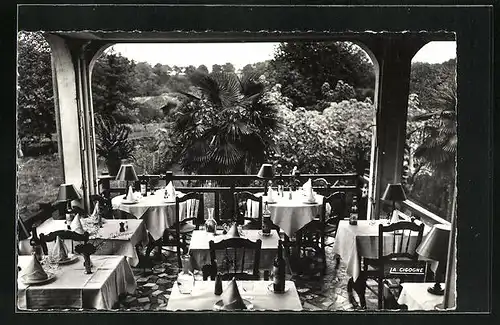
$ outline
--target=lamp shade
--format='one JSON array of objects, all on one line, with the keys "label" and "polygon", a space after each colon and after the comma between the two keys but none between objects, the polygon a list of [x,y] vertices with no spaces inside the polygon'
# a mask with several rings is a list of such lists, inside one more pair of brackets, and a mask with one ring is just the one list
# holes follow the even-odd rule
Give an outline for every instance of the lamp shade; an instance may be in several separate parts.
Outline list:
[{"label": "lamp shade", "polygon": [[451,229],[450,225],[435,224],[429,233],[419,246],[417,247],[416,251],[420,256],[440,262],[445,261],[448,253],[448,249],[449,237]]},{"label": "lamp shade", "polygon": [[81,199],[81,197],[79,193],[73,184],[61,184],[59,188],[59,190],[57,200],[59,202],[65,202],[74,200]]},{"label": "lamp shade", "polygon": [[397,184],[388,184],[384,193],[382,197],[382,200],[395,201],[404,201],[407,199],[403,188],[401,184],[399,183]]},{"label": "lamp shade", "polygon": [[274,177],[274,173],[273,168],[271,164],[262,164],[262,165],[257,175],[257,177],[265,179],[271,179]]},{"label": "lamp shade", "polygon": [[124,164],[122,165],[121,165],[116,177],[116,180],[125,181],[137,181],[139,180],[136,173],[134,168],[133,165],[129,164]]}]

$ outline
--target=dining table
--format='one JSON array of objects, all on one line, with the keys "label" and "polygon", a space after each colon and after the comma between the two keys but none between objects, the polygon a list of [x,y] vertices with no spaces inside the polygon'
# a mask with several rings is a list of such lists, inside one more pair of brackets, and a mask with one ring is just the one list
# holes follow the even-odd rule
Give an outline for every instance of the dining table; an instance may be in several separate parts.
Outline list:
[{"label": "dining table", "polygon": [[[294,281],[285,281],[286,292],[279,294],[272,292],[272,281],[237,281],[238,289],[242,298],[250,302],[253,306],[252,311],[302,311],[302,306]],[[167,306],[167,311],[214,311],[216,303],[220,302],[223,296],[214,294],[215,281],[196,281],[191,293],[181,293],[176,282],[173,286]],[[228,285],[229,281],[223,281],[223,291]]]},{"label": "dining table", "polygon": [[[409,311],[426,310],[435,310],[436,305],[443,303],[443,296],[429,293],[427,289],[434,286],[434,283],[425,282],[415,283],[408,282],[401,284],[402,288],[397,302],[401,305],[406,305]],[[444,287],[443,282],[440,286]]]},{"label": "dining table", "polygon": [[96,309],[109,310],[113,308],[121,294],[134,293],[137,287],[135,279],[131,269],[124,256],[91,255],[92,273],[86,274],[82,256],[76,255],[71,264],[48,264],[47,259],[42,262],[42,266],[46,272],[53,274],[48,281],[37,284],[24,284],[23,279],[24,272],[33,256],[17,256],[17,264],[19,268],[17,284],[17,306],[19,310],[72,309]]},{"label": "dining table", "polygon": [[[359,286],[358,280],[361,273],[361,261],[362,257],[375,259],[378,258],[378,246],[379,224],[388,224],[388,220],[383,219],[377,220],[358,220],[356,225],[351,225],[348,220],[340,220],[337,228],[335,240],[332,249],[335,254],[346,264],[346,272],[349,277],[348,286],[348,290],[349,298],[352,299],[352,289],[356,290]],[[394,236],[388,234],[384,241],[384,252],[392,250],[394,242]],[[408,249],[409,254],[415,252],[417,240],[417,236],[412,235],[409,240]],[[430,268],[435,271],[438,263],[430,261]],[[423,238],[428,234],[431,228],[424,226]],[[401,240],[397,236],[395,240]],[[399,247],[396,242],[395,247]],[[424,260],[424,258],[418,258]]]},{"label": "dining table", "polygon": [[[131,266],[136,266],[139,262],[139,258],[136,249],[136,245],[141,245],[145,247],[148,243],[148,238],[145,226],[143,220],[104,219],[101,227],[94,225],[89,218],[80,218],[84,230],[89,232],[90,236],[90,241],[98,248],[96,254],[99,255],[117,255],[126,256]],[[56,220],[50,218],[37,227],[38,234],[47,234],[54,231],[61,230],[67,230],[66,220]],[[73,240],[64,240],[65,244],[69,251],[73,251],[74,245]],[[129,227],[120,233],[120,222]],[[49,253],[54,243],[54,242],[47,242]]]},{"label": "dining table", "polygon": [[[120,195],[112,198],[112,205],[113,209],[117,209],[128,213],[139,219],[143,220],[146,228],[154,241],[161,239],[165,230],[173,226],[176,220],[175,209],[176,203],[174,198],[164,198],[165,190],[160,189],[155,191],[154,194],[149,194],[145,196],[136,195],[137,201],[133,203],[129,203],[124,199],[126,195]],[[182,220],[186,215],[192,203],[192,199],[185,202],[182,202],[179,207],[180,219]],[[175,194],[181,198],[184,194],[178,191]]]},{"label": "dining table", "polygon": [[[315,219],[319,217],[322,211],[323,201],[323,196],[318,194],[314,194],[315,200],[310,201],[304,191],[299,190],[290,192],[283,192],[283,195],[279,195],[275,190],[273,197],[263,196],[263,193],[258,193],[255,195],[263,197],[263,205],[267,202],[271,215],[271,219],[274,225],[278,226],[288,237],[293,237],[296,232]],[[258,208],[257,210],[258,202],[247,200],[247,213],[250,213],[252,218],[257,218]]]},{"label": "dining table", "polygon": [[[201,230],[195,230],[192,234],[189,249],[189,253],[192,258],[193,268],[200,270],[203,266],[211,263],[209,244],[210,239],[216,242],[226,239],[227,235],[222,234],[222,230],[217,230],[215,234]],[[260,257],[260,269],[268,270],[272,269],[273,261],[277,254],[278,242],[280,238],[277,232],[273,231],[267,236],[263,236],[260,230],[242,230],[242,233],[241,237],[255,242],[259,238],[262,242]],[[216,259],[219,261],[223,260],[222,252],[216,252]]]}]

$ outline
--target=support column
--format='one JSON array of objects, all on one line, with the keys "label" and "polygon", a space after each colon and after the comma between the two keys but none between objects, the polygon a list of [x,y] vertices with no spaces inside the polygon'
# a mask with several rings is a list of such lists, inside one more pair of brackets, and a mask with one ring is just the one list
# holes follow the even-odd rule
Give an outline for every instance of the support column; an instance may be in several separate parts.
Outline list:
[{"label": "support column", "polygon": [[106,44],[100,41],[85,41],[73,40],[69,41],[57,35],[49,34],[44,35],[52,48],[52,62],[54,93],[59,142],[59,153],[64,172],[64,182],[73,184],[80,189],[83,198],[81,205],[87,212],[90,208],[90,195],[97,193],[97,164],[95,148],[95,138],[91,90],[91,69],[97,56],[104,50]]},{"label": "support column", "polygon": [[83,190],[82,163],[80,154],[81,148],[80,120],[78,106],[78,100],[74,60],[72,51],[68,43],[62,38],[55,35],[49,34],[45,36],[51,48],[52,68],[54,95],[54,100],[56,115],[56,122],[58,134],[59,155],[63,170],[64,183],[73,183],[77,189]]},{"label": "support column", "polygon": [[427,41],[417,37],[408,35],[389,36],[391,35],[374,40],[371,44],[367,44],[377,59],[379,67],[375,98],[376,111],[374,135],[372,143],[371,180],[371,186],[369,202],[370,219],[379,219],[380,213],[380,198],[388,183],[400,183],[402,171],[406,138],[406,130],[411,61],[414,55]]}]

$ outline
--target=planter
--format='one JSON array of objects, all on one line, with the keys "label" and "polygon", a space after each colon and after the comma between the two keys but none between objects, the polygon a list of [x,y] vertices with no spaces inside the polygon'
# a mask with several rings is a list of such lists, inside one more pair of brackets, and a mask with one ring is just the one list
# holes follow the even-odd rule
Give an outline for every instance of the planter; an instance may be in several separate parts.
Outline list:
[{"label": "planter", "polygon": [[119,159],[106,159],[106,164],[110,176],[116,176],[118,172],[121,165],[121,160]]}]

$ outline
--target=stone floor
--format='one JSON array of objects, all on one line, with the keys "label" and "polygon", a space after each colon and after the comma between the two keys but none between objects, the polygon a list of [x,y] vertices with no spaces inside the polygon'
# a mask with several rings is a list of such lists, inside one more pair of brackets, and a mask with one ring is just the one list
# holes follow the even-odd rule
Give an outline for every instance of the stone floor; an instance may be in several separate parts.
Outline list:
[{"label": "stone floor", "polygon": [[[292,275],[288,277],[295,282],[304,311],[353,311],[359,308],[358,304],[354,305],[348,300],[347,287],[348,277],[346,273],[346,268],[342,261],[337,269],[336,264],[336,260],[331,251],[327,251],[327,270],[326,275],[314,280],[306,279]],[[173,284],[177,277],[178,271],[175,255],[167,253],[164,257],[162,262],[157,262],[153,268],[153,272],[146,273],[141,269],[133,269],[138,287],[134,294],[122,297],[117,305],[117,309],[158,311],[165,310],[168,302]],[[377,308],[377,297],[368,289],[366,294],[367,306],[367,310],[373,310]],[[201,274],[195,274],[196,278],[202,281]]]}]

